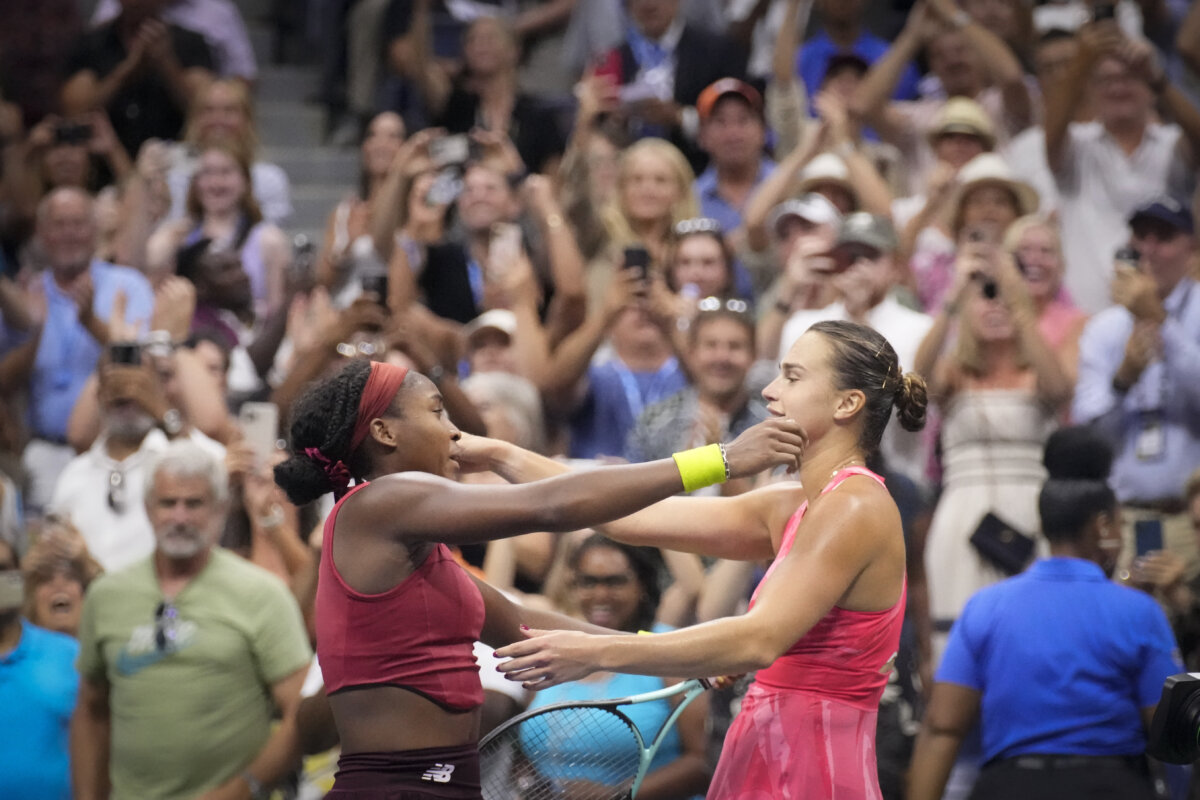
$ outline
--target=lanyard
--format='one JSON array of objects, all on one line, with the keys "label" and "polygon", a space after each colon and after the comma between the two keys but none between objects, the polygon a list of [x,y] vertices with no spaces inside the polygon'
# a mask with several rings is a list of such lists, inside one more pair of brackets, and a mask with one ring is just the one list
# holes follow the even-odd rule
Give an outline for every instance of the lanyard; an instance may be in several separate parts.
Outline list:
[{"label": "lanyard", "polygon": [[675,357],[671,357],[654,372],[644,396],[633,373],[620,359],[614,359],[612,365],[625,393],[627,405],[635,422],[638,419],[647,404],[661,399],[668,385],[674,378],[678,370],[678,362]]},{"label": "lanyard", "polygon": [[484,291],[485,285],[483,269],[476,259],[472,258],[468,260],[467,266],[468,278],[476,309],[482,311],[484,302]]}]

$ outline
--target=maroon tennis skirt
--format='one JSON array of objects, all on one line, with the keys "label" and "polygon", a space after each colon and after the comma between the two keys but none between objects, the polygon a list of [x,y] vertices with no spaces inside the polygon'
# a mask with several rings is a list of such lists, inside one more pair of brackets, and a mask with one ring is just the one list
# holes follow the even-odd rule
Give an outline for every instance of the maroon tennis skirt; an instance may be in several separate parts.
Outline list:
[{"label": "maroon tennis skirt", "polygon": [[326,796],[326,800],[481,800],[480,770],[477,744],[459,746],[388,752],[345,753],[340,756],[333,789]]}]

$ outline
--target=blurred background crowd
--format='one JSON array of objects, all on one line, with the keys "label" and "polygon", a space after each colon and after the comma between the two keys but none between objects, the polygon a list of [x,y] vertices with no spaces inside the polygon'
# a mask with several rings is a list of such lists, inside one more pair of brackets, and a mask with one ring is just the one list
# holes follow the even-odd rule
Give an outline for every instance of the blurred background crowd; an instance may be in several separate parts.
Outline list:
[{"label": "blurred background crowd", "polygon": [[[1195,209],[1200,133],[1200,4],[1174,0],[343,0],[44,0],[9,8],[0,31],[0,575],[19,577],[0,589],[0,788],[4,797],[69,797],[72,761],[103,752],[113,775],[157,762],[144,797],[267,796],[270,787],[228,783],[267,748],[271,714],[291,726],[321,683],[317,671],[304,689],[280,678],[308,662],[321,523],[331,504],[293,508],[271,480],[291,406],[306,385],[349,359],[391,360],[431,377],[457,426],[581,464],[642,460],[732,438],[767,415],[759,393],[792,343],[814,322],[841,318],[874,326],[930,385],[934,423],[918,435],[890,426],[876,463],[905,516],[910,579],[906,634],[879,717],[879,770],[886,798],[902,798],[915,737],[951,630],[972,596],[1051,553],[1037,502],[1048,474],[1044,446],[1057,428],[1081,429],[1074,458],[1102,462],[1119,510],[1100,565],[1117,581],[1158,601],[1189,669],[1200,669],[1200,301]],[[137,642],[159,660],[185,648],[188,628],[164,605],[122,642],[112,637],[113,592],[84,596],[91,581],[134,582],[171,524],[145,493],[151,465],[181,439],[224,466],[221,547],[282,580],[286,597],[252,593],[237,603],[210,589],[213,610],[254,652],[217,648],[187,674],[189,701],[151,702],[177,679],[120,661]],[[460,549],[463,563],[506,591],[622,630],[685,625],[742,610],[765,566],[629,548],[583,532],[533,535]],[[745,681],[690,709],[650,798],[700,795]],[[523,709],[531,699],[496,675],[481,652],[491,725]],[[280,791],[319,798],[334,760],[309,757]],[[947,796],[965,797],[989,747],[966,739]],[[1185,796],[1189,776],[1154,766],[1159,796]],[[229,725],[239,746],[203,752]],[[737,480],[705,491],[735,494],[753,487]],[[608,675],[596,696],[635,692],[611,683]]]}]

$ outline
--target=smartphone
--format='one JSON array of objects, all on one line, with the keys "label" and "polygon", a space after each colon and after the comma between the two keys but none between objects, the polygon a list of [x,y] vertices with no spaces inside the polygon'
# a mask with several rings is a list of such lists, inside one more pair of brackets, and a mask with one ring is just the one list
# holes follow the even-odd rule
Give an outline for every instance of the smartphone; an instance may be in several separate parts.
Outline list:
[{"label": "smartphone", "polygon": [[467,163],[471,150],[469,137],[465,134],[456,134],[432,141],[429,146],[430,156],[436,166],[440,168],[451,165]]},{"label": "smartphone", "polygon": [[267,402],[247,402],[242,404],[239,413],[239,425],[246,441],[253,449],[260,465],[265,463],[275,450],[278,437],[279,413],[277,404]]},{"label": "smartphone", "polygon": [[1105,2],[1097,2],[1093,7],[1093,13],[1092,18],[1093,22],[1098,22],[1115,19],[1116,11],[1116,7],[1115,3]]},{"label": "smartphone", "polygon": [[463,186],[463,182],[458,170],[452,166],[439,171],[425,196],[425,202],[427,206],[449,205],[455,201],[461,193]]},{"label": "smartphone", "polygon": [[1163,550],[1164,546],[1162,519],[1145,519],[1136,521],[1134,527],[1135,532],[1136,556],[1142,557],[1149,553]]},{"label": "smartphone", "polygon": [[1136,248],[1127,245],[1119,248],[1115,251],[1113,258],[1116,263],[1134,269],[1139,269],[1141,254]]},{"label": "smartphone", "polygon": [[640,279],[645,280],[650,263],[650,258],[648,250],[642,246],[638,245],[626,247],[624,251],[624,259],[623,268],[627,270],[633,270],[637,272]]},{"label": "smartphone", "polygon": [[55,143],[62,145],[86,145],[92,138],[93,133],[92,126],[88,123],[79,123],[64,122],[56,124],[54,132]]},{"label": "smartphone", "polygon": [[115,364],[133,366],[140,366],[142,362],[142,346],[137,342],[117,342],[109,345],[109,355],[111,363]]},{"label": "smartphone", "polygon": [[364,293],[373,293],[376,297],[378,304],[387,307],[389,296],[388,272],[381,270],[379,271],[374,271],[363,274],[361,278],[361,288]]},{"label": "smartphone", "polygon": [[520,226],[514,223],[504,222],[497,222],[491,228],[488,256],[488,267],[490,271],[504,270],[511,266],[520,254],[522,246],[522,232]]}]

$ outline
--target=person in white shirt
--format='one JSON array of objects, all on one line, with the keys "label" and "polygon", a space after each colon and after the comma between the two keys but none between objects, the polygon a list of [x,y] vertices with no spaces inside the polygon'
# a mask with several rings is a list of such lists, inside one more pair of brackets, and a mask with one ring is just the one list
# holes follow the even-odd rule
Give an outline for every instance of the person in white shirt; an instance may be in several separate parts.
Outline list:
[{"label": "person in white shirt", "polygon": [[194,429],[186,429],[177,412],[169,408],[161,382],[149,365],[107,364],[100,367],[98,388],[103,422],[102,432],[92,447],[71,461],[59,477],[50,502],[50,509],[79,528],[89,551],[108,573],[150,556],[156,545],[143,500],[146,465],[153,455],[165,449],[171,437],[186,438],[223,461],[225,448]]},{"label": "person in white shirt", "polygon": [[[828,320],[851,321],[870,326],[883,335],[895,350],[903,369],[910,369],[915,360],[917,349],[934,322],[930,316],[903,306],[890,294],[898,282],[899,272],[894,261],[897,239],[894,229],[885,217],[858,212],[844,218],[831,254],[836,266],[831,281],[839,294],[838,300],[821,309],[800,311],[792,315],[784,325],[779,352],[785,352],[812,324]],[[910,433],[897,426],[889,426],[883,437],[880,449],[889,468],[904,474],[919,486],[926,485],[925,467],[929,456],[927,445],[919,433]]]},{"label": "person in white shirt", "polygon": [[[1078,35],[1079,47],[1074,60],[1063,78],[1047,87],[1045,131],[1046,155],[1055,181],[1067,266],[1065,284],[1077,304],[1091,314],[1108,307],[1114,250],[1126,243],[1126,220],[1135,209],[1161,195],[1190,196],[1194,182],[1195,154],[1200,143],[1200,113],[1180,90],[1172,85],[1148,42],[1125,38],[1112,20],[1086,25]],[[1097,119],[1087,123],[1072,122],[1078,105],[1090,91],[1094,97]],[[1153,120],[1158,99],[1177,122],[1163,125]]]}]

